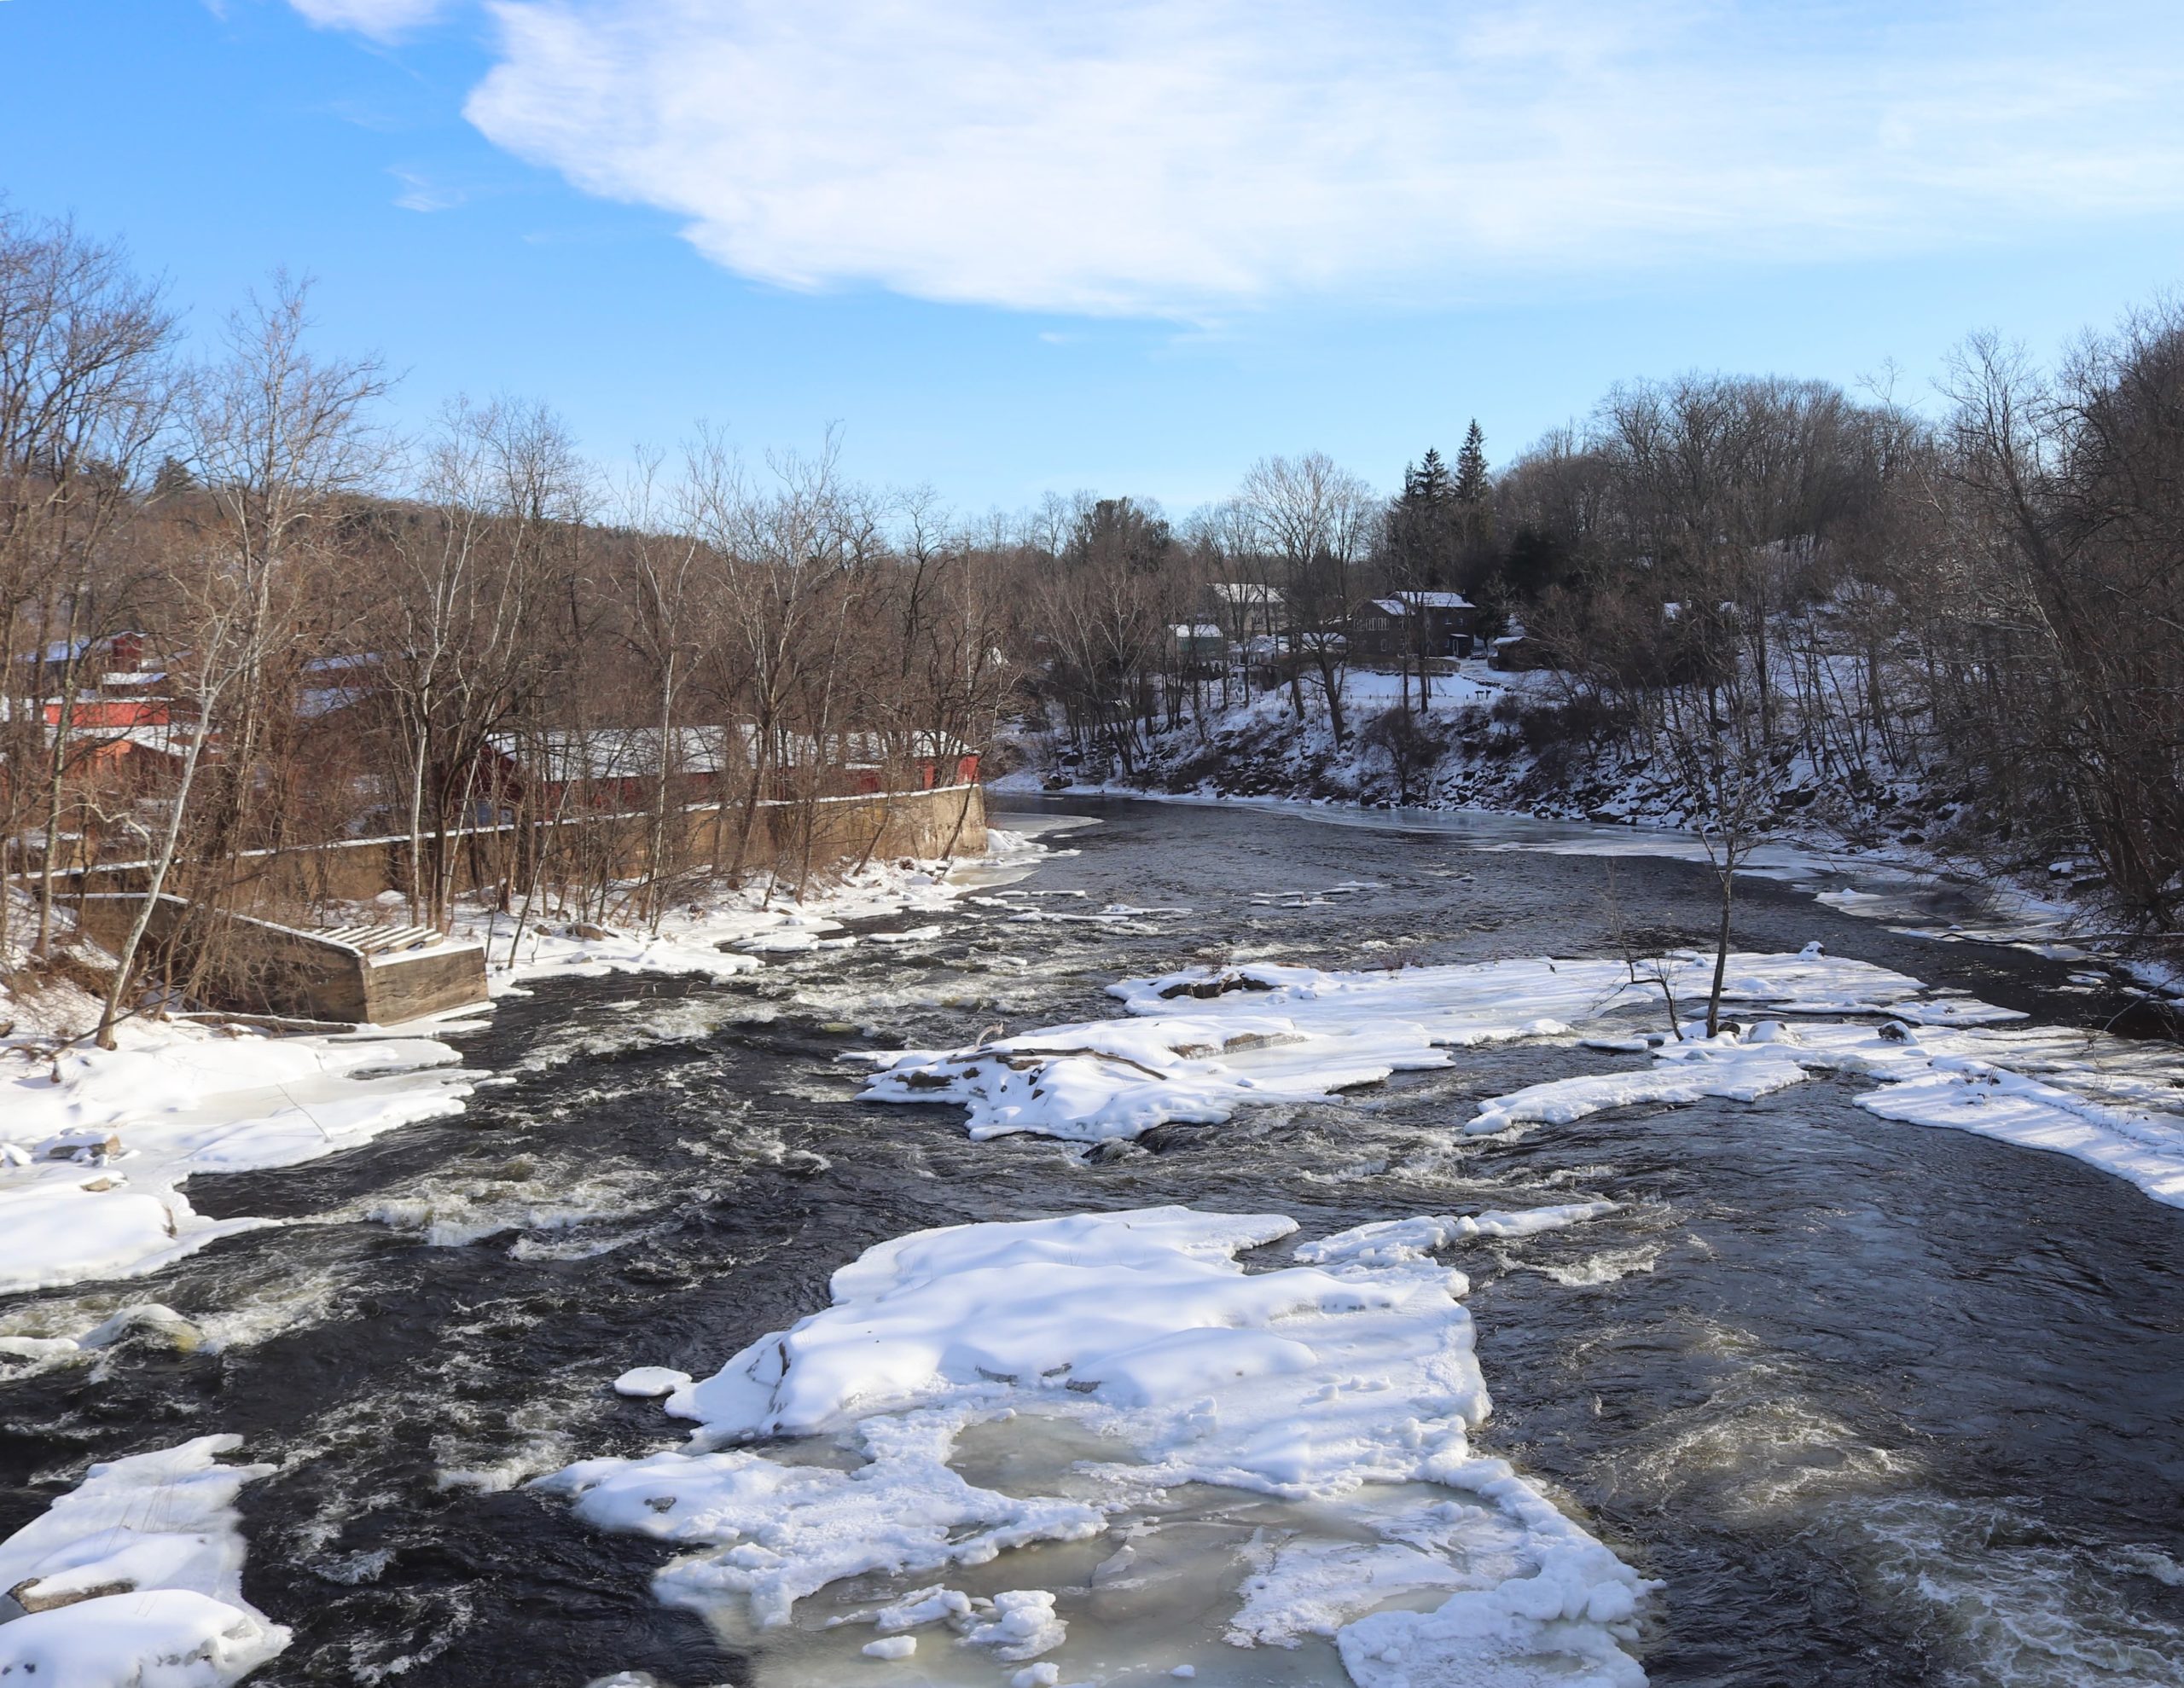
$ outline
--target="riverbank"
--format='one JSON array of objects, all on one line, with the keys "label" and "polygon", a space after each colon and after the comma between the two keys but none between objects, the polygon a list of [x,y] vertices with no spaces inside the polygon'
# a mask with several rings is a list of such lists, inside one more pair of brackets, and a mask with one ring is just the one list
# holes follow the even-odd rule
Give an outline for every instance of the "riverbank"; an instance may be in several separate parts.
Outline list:
[{"label": "riverbank", "polygon": [[[218,1238],[270,1221],[241,1215],[215,1221],[195,1212],[185,1188],[192,1175],[283,1168],[343,1151],[419,1119],[462,1112],[476,1075],[454,1075],[463,1056],[446,1038],[462,1036],[486,1004],[390,1030],[286,1034],[224,1018],[133,1017],[117,1026],[114,1051],[90,1043],[100,1003],[69,976],[54,976],[30,997],[0,993],[0,1293],[150,1273]],[[759,970],[765,956],[850,948],[861,941],[845,925],[909,914],[942,914],[965,896],[1028,871],[1041,852],[1028,833],[985,833],[986,853],[976,857],[874,861],[837,877],[799,902],[770,877],[668,910],[657,930],[542,918],[518,931],[511,918],[472,903],[458,911],[454,934],[487,944],[493,996],[526,993],[545,978],[648,973],[728,980]]]},{"label": "riverbank", "polygon": [[[1307,716],[1299,723],[1286,693],[1272,693],[1148,738],[1127,772],[1110,758],[1076,754],[1057,734],[1020,734],[1013,746],[1020,763],[990,783],[996,795],[1343,807],[1409,815],[1485,815],[1570,825],[1552,846],[1578,854],[1705,857],[1684,796],[1661,763],[1618,736],[1594,740],[1556,722],[1562,709],[1547,674],[1502,674],[1471,663],[1440,680],[1424,717],[1403,712],[1395,676],[1352,672],[1345,681],[1350,734],[1338,747],[1323,699],[1307,688]],[[2118,928],[2091,863],[2069,860],[2009,867],[1980,831],[1974,793],[1937,793],[1920,773],[1870,757],[1825,769],[1791,757],[1780,771],[1775,812],[1763,820],[1751,864],[1758,872],[1850,875],[1874,882],[1875,915],[1888,918],[1890,883],[1950,882],[1978,892],[1950,935],[1966,941],[2045,945],[2057,956],[2114,968],[2152,1001],[2184,1000],[2184,960],[2171,944]]]}]

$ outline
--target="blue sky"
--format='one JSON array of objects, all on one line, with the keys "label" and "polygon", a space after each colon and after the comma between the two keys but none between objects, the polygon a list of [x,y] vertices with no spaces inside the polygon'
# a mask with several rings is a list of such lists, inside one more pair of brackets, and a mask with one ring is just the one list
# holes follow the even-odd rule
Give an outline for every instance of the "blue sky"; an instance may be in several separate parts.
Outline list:
[{"label": "blue sky", "polygon": [[419,426],[456,392],[544,397],[607,462],[713,420],[751,448],[809,445],[839,421],[851,469],[875,483],[930,483],[966,511],[1086,487],[1156,496],[1176,512],[1226,492],[1261,453],[1321,448],[1384,487],[1429,443],[1449,451],[1476,415],[1500,461],[1624,378],[1717,368],[1862,380],[1893,360],[1915,399],[1966,330],[1993,326],[2043,352],[2184,277],[2184,9],[2171,3],[1712,3],[1708,0],[0,0],[0,58],[15,70],[0,114],[0,183],[16,206],[125,237],[201,331],[276,264],[313,274],[324,344],[380,352],[402,372],[401,419]]}]

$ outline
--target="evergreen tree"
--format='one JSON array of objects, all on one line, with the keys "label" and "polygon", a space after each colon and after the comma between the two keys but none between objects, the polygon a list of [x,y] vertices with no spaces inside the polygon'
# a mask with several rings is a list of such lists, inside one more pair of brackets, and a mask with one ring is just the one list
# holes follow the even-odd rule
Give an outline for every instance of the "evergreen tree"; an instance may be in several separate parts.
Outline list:
[{"label": "evergreen tree", "polygon": [[1387,513],[1386,557],[1392,583],[1403,590],[1443,587],[1455,560],[1455,483],[1438,450],[1429,448],[1420,462],[1406,467],[1403,491]]},{"label": "evergreen tree", "polygon": [[171,496],[194,490],[195,479],[187,465],[176,456],[171,454],[164,456],[154,479],[153,496],[155,499]]},{"label": "evergreen tree", "polygon": [[1420,463],[1406,467],[1403,497],[1414,509],[1438,508],[1455,495],[1455,484],[1437,449],[1429,447]]},{"label": "evergreen tree", "polygon": [[1452,493],[1457,502],[1474,508],[1484,504],[1490,490],[1483,432],[1475,418],[1471,422],[1459,453]]}]

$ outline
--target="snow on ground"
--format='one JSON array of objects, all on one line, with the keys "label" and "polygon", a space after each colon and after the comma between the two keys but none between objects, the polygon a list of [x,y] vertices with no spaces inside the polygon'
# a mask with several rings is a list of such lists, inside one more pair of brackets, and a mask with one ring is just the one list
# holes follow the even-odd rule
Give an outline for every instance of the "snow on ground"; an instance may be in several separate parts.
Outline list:
[{"label": "snow on ground", "polygon": [[113,1052],[83,1042],[59,1048],[18,1038],[0,1046],[0,1294],[150,1272],[218,1237],[270,1221],[247,1218],[212,1221],[196,1215],[179,1187],[191,1174],[289,1166],[351,1147],[398,1126],[460,1111],[470,1085],[448,1069],[460,1059],[456,1050],[432,1038],[371,1035],[281,1037],[190,1022],[135,1019],[119,1024]]},{"label": "snow on ground", "polygon": [[[1134,1018],[1048,1028],[959,1050],[874,1053],[866,1099],[898,1103],[952,1102],[967,1106],[974,1138],[1029,1131],[1082,1142],[1133,1137],[1164,1122],[1220,1122],[1246,1104],[1317,1099],[1406,1070],[1449,1065],[1449,1049],[1525,1038],[1571,1035],[1577,1024],[1658,1000],[1658,987],[1634,979],[1621,960],[1541,959],[1345,973],[1260,963],[1223,970],[1197,968],[1112,986]],[[1797,955],[1734,954],[1724,999],[1780,1013],[1892,1013],[1952,1023],[2014,1017],[1961,998],[1929,997],[1919,981],[1886,969],[1809,951]],[[1711,962],[1687,954],[1675,961],[1680,993],[1694,989]]]},{"label": "snow on ground", "polygon": [[527,980],[555,976],[601,977],[616,972],[648,972],[731,977],[758,969],[763,954],[802,953],[828,947],[846,947],[860,940],[841,935],[845,920],[948,909],[964,896],[1022,876],[1043,852],[1027,831],[990,828],[985,855],[946,860],[880,860],[814,889],[801,903],[793,900],[791,886],[761,875],[740,890],[719,886],[665,912],[656,933],[641,924],[573,920],[562,910],[526,920],[488,908],[465,907],[456,916],[454,935],[479,940],[487,948],[490,986],[496,995],[519,989]]},{"label": "snow on ground", "polygon": [[[991,1680],[948,1665],[984,1653],[1004,1663],[1059,1656],[1019,1683],[1177,1668],[1206,1680],[1286,1680],[1228,1650],[1333,1637],[1352,1679],[1373,1685],[1454,1680],[1498,1688],[1547,1681],[1617,1688],[1644,1681],[1624,1648],[1649,1586],[1500,1460],[1473,1453],[1469,1436],[1489,1412],[1461,1273],[1349,1233],[1297,1252],[1321,1262],[1247,1272],[1236,1256],[1292,1233],[1289,1218],[1168,1208],[927,1230],[877,1245],[834,1275],[831,1305],[737,1353],[717,1374],[671,1394],[666,1410],[700,1424],[685,1448],[585,1461],[537,1482],[596,1526],[648,1535],[682,1550],[655,1577],[656,1593],[762,1645],[761,1680],[843,1681],[865,1668],[863,1626],[919,1640],[917,1681]],[[1161,1570],[1180,1552],[1210,1598],[1180,1601]],[[1240,1517],[1208,1510],[1205,1488],[1233,1494]],[[764,1652],[786,1649],[798,1668],[769,1675]],[[1130,1591],[1147,1583],[1166,1591],[1141,1609]],[[1044,1567],[1026,1586],[1010,1566]]]},{"label": "snow on ground", "polygon": [[241,1445],[235,1436],[207,1436],[168,1448],[91,1466],[84,1482],[0,1545],[0,1590],[9,1591],[27,1614],[0,1625],[0,1679],[35,1688],[225,1688],[285,1649],[290,1633],[247,1604],[240,1587],[245,1550],[234,1499],[245,1482],[271,1473],[271,1465],[222,1466],[214,1458]]},{"label": "snow on ground", "polygon": [[[10,1030],[0,1038],[0,1294],[150,1273],[222,1236],[272,1222],[245,1216],[215,1221],[195,1214],[181,1187],[191,1174],[287,1167],[356,1146],[397,1127],[459,1112],[478,1075],[451,1073],[458,1052],[433,1037],[391,1035],[374,1029],[344,1035],[273,1036],[238,1026],[135,1018],[117,1027],[117,1049],[100,1051],[84,1036],[97,1006],[84,992],[58,982],[36,996],[0,995]],[[474,935],[494,937],[498,989],[543,975],[640,971],[731,976],[761,966],[754,954],[721,951],[722,943],[784,950],[824,943],[844,919],[947,908],[962,896],[1021,877],[1043,852],[1026,834],[992,830],[989,856],[952,862],[874,862],[799,906],[763,908],[758,890],[671,916],[658,937],[594,929],[596,937],[531,928],[513,971],[491,914],[473,915]],[[69,1347],[98,1346],[91,1330],[76,1337],[0,1337],[8,1358],[51,1360]]]}]

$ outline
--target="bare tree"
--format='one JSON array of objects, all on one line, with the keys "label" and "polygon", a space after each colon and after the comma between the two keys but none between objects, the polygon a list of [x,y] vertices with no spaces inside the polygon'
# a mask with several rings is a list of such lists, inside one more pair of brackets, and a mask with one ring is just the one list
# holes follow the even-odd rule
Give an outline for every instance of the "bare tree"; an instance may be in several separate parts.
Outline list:
[{"label": "bare tree", "polygon": [[[190,823],[195,821],[193,850],[202,869],[189,887],[194,900],[216,903],[223,890],[218,874],[240,855],[265,739],[292,705],[294,656],[315,619],[308,607],[310,551],[334,516],[336,498],[369,488],[386,461],[386,442],[370,427],[368,408],[387,390],[380,366],[371,360],[320,361],[306,351],[306,287],[278,276],[270,298],[255,297],[229,321],[224,357],[196,375],[184,412],[185,439],[211,513],[186,542],[174,573],[178,609],[169,638],[177,653],[171,670],[187,676],[189,725],[176,785],[147,867],[143,901],[125,939],[97,1031],[99,1044],[108,1048],[148,927]],[[219,776],[212,801],[200,815],[192,810],[208,764]]]},{"label": "bare tree", "polygon": [[[0,657],[12,670],[4,695],[20,693],[31,705],[0,721],[1,750],[15,777],[0,780],[0,878],[32,803],[44,801],[36,950],[44,954],[52,942],[55,884],[69,776],[86,754],[87,736],[78,730],[78,699],[90,654],[102,637],[119,632],[129,600],[115,574],[112,541],[142,488],[144,463],[170,419],[174,322],[156,285],[136,277],[120,247],[85,239],[67,222],[39,223],[0,207]],[[50,724],[38,704],[57,694]],[[0,940],[6,936],[7,899],[0,896]],[[25,630],[33,638],[27,653],[18,643]],[[42,782],[26,776],[41,767]]]},{"label": "bare tree", "polygon": [[[1291,623],[1291,640],[1318,671],[1337,745],[1346,737],[1341,687],[1355,607],[1363,593],[1361,569],[1380,506],[1365,483],[1322,453],[1310,452],[1293,459],[1276,455],[1261,459],[1246,475],[1240,502],[1249,514],[1262,547],[1277,560]],[[1292,676],[1292,699],[1299,721],[1304,717],[1300,682]]]}]

